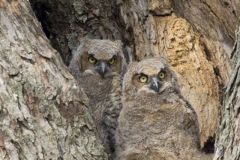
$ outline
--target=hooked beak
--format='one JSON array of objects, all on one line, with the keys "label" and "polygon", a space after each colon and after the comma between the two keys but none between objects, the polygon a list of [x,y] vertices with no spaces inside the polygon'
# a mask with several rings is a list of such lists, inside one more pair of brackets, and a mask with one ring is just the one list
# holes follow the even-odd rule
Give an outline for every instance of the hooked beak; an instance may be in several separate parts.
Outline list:
[{"label": "hooked beak", "polygon": [[99,61],[99,64],[98,62],[96,70],[101,76],[102,77],[104,77],[108,70],[108,68],[107,63],[103,61]]},{"label": "hooked beak", "polygon": [[161,84],[157,78],[152,78],[150,82],[150,89],[154,90],[155,92],[159,92],[160,88],[161,88]]}]

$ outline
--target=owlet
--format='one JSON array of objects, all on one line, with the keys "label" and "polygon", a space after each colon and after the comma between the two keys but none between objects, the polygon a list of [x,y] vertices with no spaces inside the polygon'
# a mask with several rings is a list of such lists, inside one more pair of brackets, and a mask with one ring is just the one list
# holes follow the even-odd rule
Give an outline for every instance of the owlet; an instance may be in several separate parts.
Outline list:
[{"label": "owlet", "polygon": [[148,58],[139,62],[131,63],[123,79],[123,86],[122,109],[119,116],[118,123],[118,127],[116,133],[116,152],[115,159],[118,160],[207,160],[208,156],[203,153],[198,149],[199,145],[198,124],[196,115],[190,104],[182,98],[175,74],[170,68],[167,63],[163,58]]},{"label": "owlet", "polygon": [[117,119],[121,108],[121,78],[124,73],[126,67],[126,63],[122,49],[122,45],[121,41],[116,41],[93,39],[85,39],[77,49],[77,50],[73,52],[73,57],[70,63],[69,67],[71,72],[74,76],[79,82],[88,96],[90,100],[90,108],[93,114],[94,119],[96,123],[97,129],[101,139],[108,153],[112,153],[114,151],[113,146],[115,142],[114,136],[117,123]]}]

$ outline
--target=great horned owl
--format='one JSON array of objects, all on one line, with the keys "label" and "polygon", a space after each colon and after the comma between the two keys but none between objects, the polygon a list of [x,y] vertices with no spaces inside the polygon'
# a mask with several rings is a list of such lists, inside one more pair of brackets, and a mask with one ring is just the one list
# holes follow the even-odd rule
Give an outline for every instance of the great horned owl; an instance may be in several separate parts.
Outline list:
[{"label": "great horned owl", "polygon": [[137,62],[130,64],[128,70],[123,78],[122,107],[118,121],[118,127],[116,133],[116,160],[207,160],[208,156],[198,150],[199,141],[197,116],[188,102],[182,98],[175,74],[170,68],[167,63],[163,58],[148,58],[137,63]]},{"label": "great horned owl", "polygon": [[101,139],[106,149],[109,153],[113,152],[113,144],[115,140],[114,136],[117,123],[117,119],[121,108],[121,78],[123,74],[126,67],[126,63],[122,49],[122,45],[121,41],[100,40],[96,39],[85,39],[73,54],[73,57],[69,65],[70,71],[79,82],[88,96],[90,100],[90,108],[93,114],[94,119]]}]

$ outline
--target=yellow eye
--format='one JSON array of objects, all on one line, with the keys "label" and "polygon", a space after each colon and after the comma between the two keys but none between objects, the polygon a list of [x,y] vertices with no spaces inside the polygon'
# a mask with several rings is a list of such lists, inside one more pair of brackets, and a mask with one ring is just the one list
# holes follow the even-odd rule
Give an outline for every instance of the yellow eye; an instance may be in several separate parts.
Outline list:
[{"label": "yellow eye", "polygon": [[95,64],[97,61],[93,56],[89,56],[88,59],[88,60],[91,64]]},{"label": "yellow eye", "polygon": [[159,75],[159,76],[160,79],[164,79],[165,77],[165,73],[164,72],[160,72]]},{"label": "yellow eye", "polygon": [[115,57],[112,58],[107,62],[112,65],[113,64],[115,63]]},{"label": "yellow eye", "polygon": [[146,83],[148,81],[148,77],[146,75],[142,75],[139,77],[139,81],[142,83]]}]

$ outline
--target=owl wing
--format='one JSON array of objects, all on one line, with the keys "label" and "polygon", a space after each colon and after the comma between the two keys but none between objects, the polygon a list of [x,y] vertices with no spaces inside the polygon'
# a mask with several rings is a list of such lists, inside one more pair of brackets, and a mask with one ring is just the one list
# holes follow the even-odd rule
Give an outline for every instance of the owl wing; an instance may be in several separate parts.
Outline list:
[{"label": "owl wing", "polygon": [[95,117],[95,121],[97,124],[97,128],[103,143],[108,153],[112,153],[114,152],[115,138],[115,134],[118,122],[117,123],[119,115],[122,108],[121,99],[121,94],[120,79],[119,79],[115,77],[112,82],[113,86],[110,94],[102,101],[98,103],[96,107],[94,113]]},{"label": "owl wing", "polygon": [[198,118],[196,113],[189,103],[185,100],[183,100],[184,111],[183,115],[182,122],[183,129],[189,133],[191,136],[192,134],[194,138],[198,143],[199,141],[199,129]]}]

